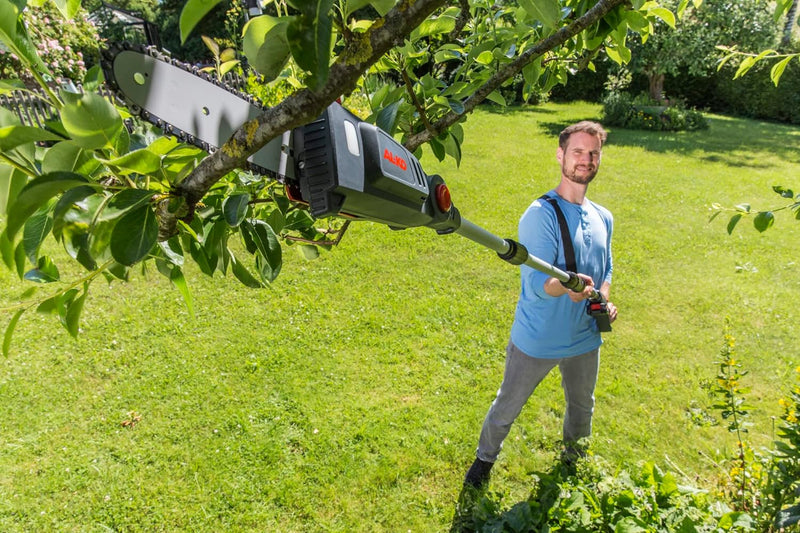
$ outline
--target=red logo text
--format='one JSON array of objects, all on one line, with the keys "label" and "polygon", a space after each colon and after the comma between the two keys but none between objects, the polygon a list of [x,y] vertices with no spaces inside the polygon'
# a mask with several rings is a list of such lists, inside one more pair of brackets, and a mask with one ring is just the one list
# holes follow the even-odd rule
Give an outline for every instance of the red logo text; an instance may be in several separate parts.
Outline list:
[{"label": "red logo text", "polygon": [[405,160],[399,156],[394,154],[387,149],[385,149],[383,157],[396,166],[405,171],[407,168],[407,164]]}]

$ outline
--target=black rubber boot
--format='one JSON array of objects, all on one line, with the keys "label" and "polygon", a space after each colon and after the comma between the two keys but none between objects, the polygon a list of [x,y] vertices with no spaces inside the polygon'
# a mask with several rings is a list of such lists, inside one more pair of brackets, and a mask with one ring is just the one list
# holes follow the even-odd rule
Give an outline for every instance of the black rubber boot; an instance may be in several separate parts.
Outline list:
[{"label": "black rubber boot", "polygon": [[487,483],[489,479],[491,470],[494,464],[493,462],[489,462],[476,458],[465,476],[464,484],[477,488],[481,487]]}]

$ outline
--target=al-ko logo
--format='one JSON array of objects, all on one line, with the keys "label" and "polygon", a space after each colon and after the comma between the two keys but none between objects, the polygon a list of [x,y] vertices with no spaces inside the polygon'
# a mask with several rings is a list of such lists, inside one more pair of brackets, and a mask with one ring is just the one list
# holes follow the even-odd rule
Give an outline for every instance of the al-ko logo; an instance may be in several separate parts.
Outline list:
[{"label": "al-ko logo", "polygon": [[393,164],[403,170],[407,170],[407,164],[405,160],[401,157],[392,153],[389,149],[385,149],[384,153],[383,158],[386,159]]}]

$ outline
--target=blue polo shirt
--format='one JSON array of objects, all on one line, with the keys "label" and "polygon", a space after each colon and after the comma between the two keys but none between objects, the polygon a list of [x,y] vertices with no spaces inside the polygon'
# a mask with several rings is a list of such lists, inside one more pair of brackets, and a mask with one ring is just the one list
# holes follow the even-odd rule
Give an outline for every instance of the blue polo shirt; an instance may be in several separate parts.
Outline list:
[{"label": "blue polo shirt", "polygon": [[[595,322],[586,312],[586,302],[573,303],[568,296],[552,297],[543,290],[544,283],[550,276],[525,265],[521,266],[521,291],[511,331],[511,341],[528,356],[543,358],[559,358],[579,355],[598,348],[603,342]],[[613,217],[608,210],[586,199],[582,206],[565,201],[553,190],[547,194],[556,199],[565,216],[574,247],[578,271],[591,277],[598,290],[604,282],[611,282],[613,266],[611,248]],[[519,222],[519,240],[532,255],[561,269],[567,270],[560,230],[554,207],[545,201],[536,199],[527,209]]]}]

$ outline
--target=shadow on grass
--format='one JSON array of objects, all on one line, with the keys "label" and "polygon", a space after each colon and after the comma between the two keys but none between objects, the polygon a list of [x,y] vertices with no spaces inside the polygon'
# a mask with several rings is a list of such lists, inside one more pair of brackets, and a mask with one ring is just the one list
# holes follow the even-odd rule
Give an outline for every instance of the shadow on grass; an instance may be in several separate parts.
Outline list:
[{"label": "shadow on grass", "polygon": [[[704,161],[721,163],[733,167],[766,168],[771,166],[759,157],[759,153],[772,154],[793,163],[800,163],[800,153],[797,149],[797,145],[800,141],[800,129],[796,127],[747,119],[731,119],[723,117],[708,117],[709,129],[690,132],[663,132],[610,128],[608,145],[638,147],[650,152],[663,153],[689,154]],[[543,121],[535,124],[541,131],[550,136],[556,136],[570,123],[566,122],[549,122]]]},{"label": "shadow on grass", "polygon": [[[800,127],[743,118],[732,118],[716,115],[706,116],[710,129],[697,131],[671,132],[636,130],[610,127],[609,145],[641,148],[650,152],[661,153],[690,154],[695,158],[713,163],[721,163],[732,167],[767,168],[773,165],[764,161],[760,154],[771,154],[792,163],[800,163],[800,152],[796,149],[800,141]],[[555,137],[574,120],[553,121],[551,116],[559,114],[557,110],[534,106],[504,108],[496,105],[485,105],[480,107],[485,112],[513,117],[530,117],[534,126],[547,136]],[[597,116],[586,116],[590,120],[597,120]]]},{"label": "shadow on grass", "polygon": [[459,495],[449,533],[467,533],[489,531],[546,531],[549,512],[558,499],[562,483],[569,478],[576,475],[576,468],[558,461],[549,471],[533,473],[537,481],[528,498],[504,510],[498,495],[492,493],[485,487],[478,489],[465,485]]}]

